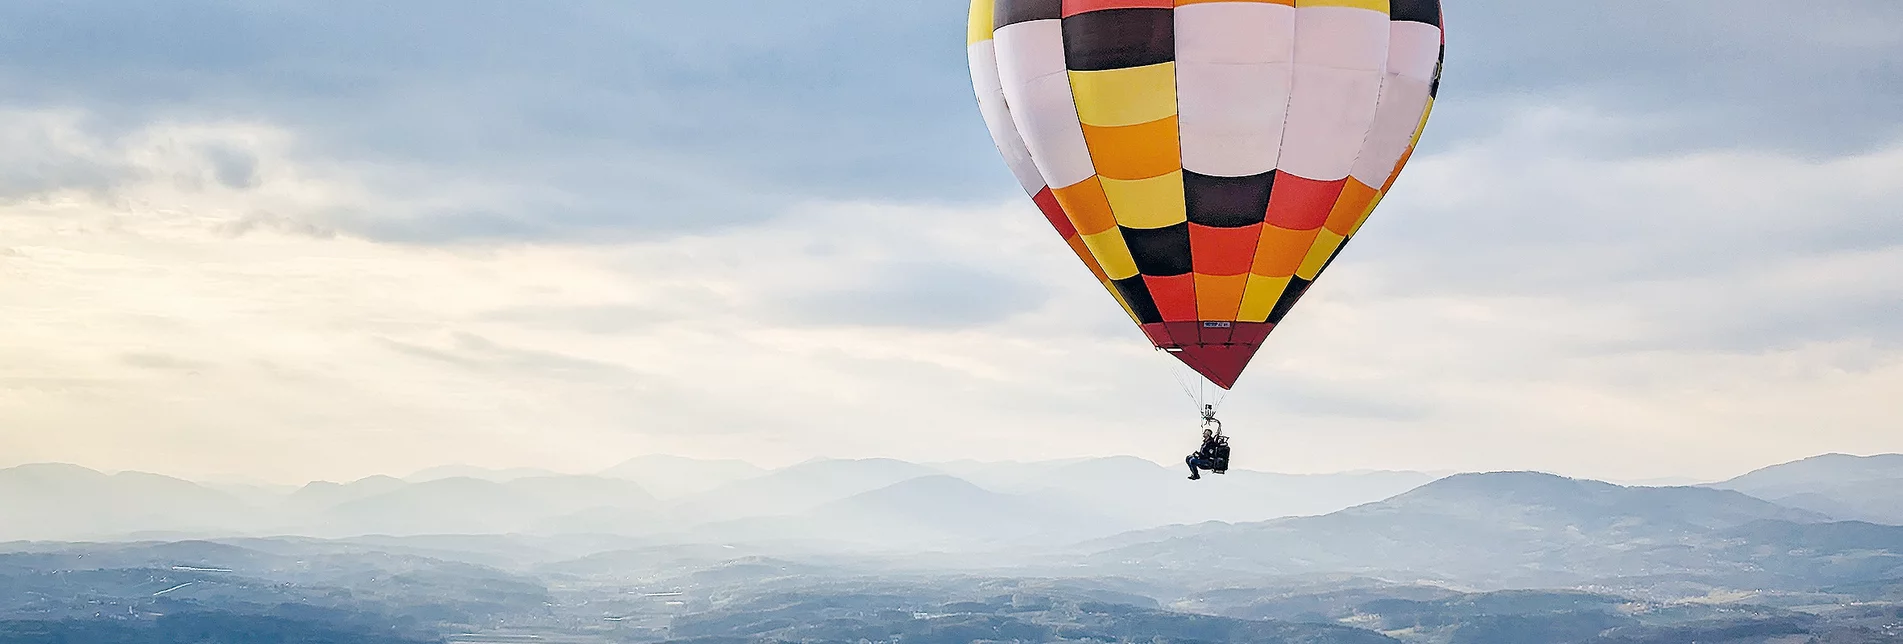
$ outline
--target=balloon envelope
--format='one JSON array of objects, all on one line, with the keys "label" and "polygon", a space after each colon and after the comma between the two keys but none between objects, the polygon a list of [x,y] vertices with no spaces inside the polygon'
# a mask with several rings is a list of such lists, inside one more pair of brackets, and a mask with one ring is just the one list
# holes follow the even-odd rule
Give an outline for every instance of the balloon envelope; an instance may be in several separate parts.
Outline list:
[{"label": "balloon envelope", "polygon": [[1014,176],[1076,254],[1153,343],[1225,389],[1232,387],[1263,342],[1366,221],[1413,152],[1437,92],[1444,46],[1440,0],[972,0],[968,41],[971,72],[983,118]]}]

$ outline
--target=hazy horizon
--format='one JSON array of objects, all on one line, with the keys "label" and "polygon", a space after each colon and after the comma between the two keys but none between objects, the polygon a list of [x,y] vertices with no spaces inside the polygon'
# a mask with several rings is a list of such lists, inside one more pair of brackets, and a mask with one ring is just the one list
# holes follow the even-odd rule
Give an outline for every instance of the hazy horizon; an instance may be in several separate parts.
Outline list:
[{"label": "hazy horizon", "polygon": [[956,644],[975,641],[1216,642],[1227,644],[1684,644],[1889,644],[1903,632],[1903,454],[1868,458],[1832,455],[1769,467],[1723,483],[1688,487],[1627,487],[1534,472],[1280,476],[1237,470],[1190,483],[1179,469],[1126,457],[1038,465],[821,460],[770,471],[728,462],[647,458],[595,477],[446,471],[408,481],[387,479],[274,490],[81,472],[70,466],[0,470],[0,589],[0,641],[195,644],[279,640],[373,644],[799,642],[896,641]]},{"label": "hazy horizon", "polygon": [[[378,471],[358,476],[305,479],[277,479],[236,476],[192,476],[152,469],[119,469],[94,467],[84,463],[64,461],[42,461],[0,464],[0,470],[37,465],[72,465],[106,474],[131,473],[153,474],[204,484],[259,485],[295,487],[316,483],[350,483],[377,477],[388,477],[407,481],[427,477],[461,477],[466,470],[476,478],[487,478],[491,475],[530,476],[596,476],[648,458],[679,459],[688,463],[739,462],[767,473],[805,464],[846,461],[893,461],[930,467],[959,464],[1043,466],[1052,467],[1070,463],[1123,459],[1137,459],[1159,467],[1173,470],[1182,468],[1180,460],[1157,459],[1128,454],[1068,457],[1039,460],[1011,460],[962,459],[942,461],[913,461],[881,457],[841,458],[820,456],[795,461],[762,463],[740,458],[705,458],[672,454],[643,454],[619,460],[604,468],[562,470],[528,465],[484,465],[468,463],[442,463],[409,470]],[[1722,483],[1763,469],[1828,457],[1843,456],[1858,458],[1903,456],[1896,452],[1868,453],[1825,452],[1782,461],[1769,462],[1715,478],[1674,475],[1634,478],[1607,477],[1575,472],[1518,468],[1467,470],[1367,469],[1303,472],[1282,471],[1237,465],[1234,471],[1289,476],[1326,476],[1396,473],[1419,474],[1437,479],[1462,474],[1533,472],[1634,487],[1687,486]]]},{"label": "hazy horizon", "polygon": [[[1530,472],[1295,481],[1232,470],[1217,486],[1189,484],[1174,469],[1115,461],[1051,468],[964,466],[966,480],[899,463],[819,462],[748,481],[745,468],[709,469],[731,483],[659,498],[622,483],[526,478],[508,482],[371,483],[238,498],[151,479],[0,470],[0,582],[0,641],[81,641],[114,644],[293,641],[423,644],[498,642],[627,643],[885,641],[1180,641],[1303,644],[1684,644],[1888,644],[1903,634],[1903,454],[1880,458],[1822,458],[1777,466],[1713,487],[1623,487]],[[652,458],[640,472],[664,484],[684,470]]]},{"label": "hazy horizon", "polygon": [[[1181,456],[1172,454],[1090,453],[1054,453],[1041,458],[934,458],[913,459],[879,455],[815,455],[774,459],[749,458],[737,455],[666,453],[657,452],[626,455],[597,454],[586,466],[569,461],[558,462],[517,460],[432,462],[413,458],[406,465],[377,469],[345,466],[314,475],[307,474],[244,472],[240,469],[215,469],[169,468],[162,464],[144,466],[91,462],[87,459],[32,459],[0,457],[0,469],[37,464],[71,464],[106,473],[137,472],[157,474],[193,481],[298,485],[316,481],[347,482],[375,476],[405,478],[436,469],[467,467],[489,470],[541,470],[563,475],[590,475],[636,459],[653,456],[706,460],[732,460],[771,470],[814,461],[886,459],[925,464],[964,461],[1029,464],[1122,457],[1135,458],[1167,467],[1181,467]],[[1903,453],[1899,451],[1855,451],[1833,450],[1810,453],[1794,450],[1759,463],[1734,464],[1729,469],[1692,467],[1677,471],[1665,466],[1625,475],[1620,468],[1514,466],[1510,461],[1496,466],[1465,469],[1439,467],[1369,466],[1338,469],[1306,468],[1271,458],[1270,463],[1254,463],[1255,445],[1249,445],[1244,437],[1236,442],[1253,448],[1248,452],[1239,451],[1235,469],[1289,475],[1319,475],[1376,472],[1418,472],[1437,475],[1478,472],[1535,471],[1628,485],[1708,483],[1726,480],[1766,467],[1827,455],[1867,457]],[[1194,434],[1184,433],[1193,443]],[[1190,444],[1181,451],[1193,451]]]}]

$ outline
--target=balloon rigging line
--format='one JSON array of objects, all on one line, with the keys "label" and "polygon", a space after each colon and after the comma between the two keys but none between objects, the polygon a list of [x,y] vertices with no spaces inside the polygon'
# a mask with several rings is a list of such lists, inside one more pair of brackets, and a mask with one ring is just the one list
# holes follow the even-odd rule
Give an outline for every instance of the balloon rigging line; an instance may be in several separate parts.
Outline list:
[{"label": "balloon rigging line", "polygon": [[1187,382],[1183,377],[1182,371],[1184,367],[1179,363],[1177,364],[1171,364],[1169,368],[1171,374],[1183,391],[1186,397],[1188,398],[1200,408],[1200,400],[1196,394],[1192,392]]},{"label": "balloon rigging line", "polygon": [[1172,360],[1169,371],[1187,398],[1195,405],[1196,411],[1201,412],[1205,404],[1210,406],[1212,410],[1220,410],[1225,402],[1230,391],[1218,388],[1212,399],[1209,389],[1210,381],[1199,374],[1189,376],[1196,380],[1196,386],[1192,389],[1185,377],[1185,372],[1189,370],[1187,366]]}]

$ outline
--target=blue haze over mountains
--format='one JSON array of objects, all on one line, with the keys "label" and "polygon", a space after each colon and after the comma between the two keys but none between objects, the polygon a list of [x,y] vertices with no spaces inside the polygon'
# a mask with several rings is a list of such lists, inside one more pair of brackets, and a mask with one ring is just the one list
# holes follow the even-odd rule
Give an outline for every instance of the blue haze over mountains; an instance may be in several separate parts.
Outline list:
[{"label": "blue haze over mountains", "polygon": [[1903,457],[1827,455],[1698,486],[1640,488],[1525,471],[1438,476],[1407,471],[1295,476],[1237,470],[1192,484],[1176,469],[1129,457],[1034,463],[911,463],[893,460],[816,460],[770,471],[741,462],[648,456],[590,476],[454,466],[409,475],[281,488],[191,482],[145,473],[106,474],[70,465],[29,465],[1,471],[0,642],[831,642],[1112,641],[1473,644],[1493,642],[1820,644],[1903,641]]}]

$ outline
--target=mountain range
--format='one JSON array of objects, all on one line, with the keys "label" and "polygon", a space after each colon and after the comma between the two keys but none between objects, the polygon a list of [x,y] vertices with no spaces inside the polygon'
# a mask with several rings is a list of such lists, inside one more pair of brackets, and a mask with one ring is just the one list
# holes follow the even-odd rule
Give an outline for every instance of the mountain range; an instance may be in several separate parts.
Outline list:
[{"label": "mountain range", "polygon": [[461,466],[435,468],[404,477],[374,476],[350,482],[313,482],[300,487],[218,486],[135,472],[108,474],[61,463],[0,469],[0,541],[287,535],[319,536],[534,533],[666,536],[677,540],[819,538],[874,534],[895,545],[958,544],[971,529],[940,521],[948,533],[873,528],[950,515],[908,516],[956,506],[988,533],[970,538],[969,545],[1008,543],[1015,539],[1090,538],[1127,530],[1211,519],[1242,521],[1327,512],[1391,496],[1431,480],[1427,474],[1404,472],[1299,476],[1233,471],[1217,481],[1191,484],[1177,470],[1132,457],[1051,462],[919,464],[888,459],[814,460],[768,471],[739,461],[648,456],[587,476],[553,474],[537,470],[493,470]]},{"label": "mountain range", "polygon": [[[1831,517],[1811,511],[1786,507],[1733,491],[1696,487],[1653,488],[1627,487],[1526,471],[1451,476],[1395,497],[1317,517],[1287,518],[1263,522],[1172,527],[1120,536],[1093,559],[1100,566],[1139,561],[1141,566],[1255,575],[1334,573],[1395,575],[1477,587],[1569,586],[1630,578],[1653,581],[1669,575],[1699,581],[1751,585],[1775,574],[1776,554],[1738,546],[1740,531],[1803,533],[1805,528],[1834,523]],[[1903,527],[1883,527],[1879,540],[1903,554]]]},{"label": "mountain range", "polygon": [[[1039,464],[918,464],[886,460],[814,461],[657,496],[631,478],[443,470],[453,476],[380,477],[245,497],[175,479],[45,464],[0,471],[0,529],[42,540],[63,531],[121,535],[119,543],[0,543],[0,612],[0,635],[98,642],[94,628],[135,629],[112,641],[206,641],[203,633],[311,629],[331,634],[284,641],[367,641],[370,633],[403,633],[411,641],[442,641],[440,633],[482,634],[448,641],[920,641],[1035,640],[1461,644],[1517,643],[1620,644],[1870,644],[1903,641],[1903,528],[1781,502],[1825,496],[1852,508],[1871,507],[1866,482],[1889,480],[1888,459],[1826,456],[1703,486],[1626,486],[1535,472],[1467,473],[1412,483],[1405,472],[1299,477],[1238,471],[1198,483],[1182,482],[1171,469],[1127,458]],[[1176,488],[1257,501],[1255,512],[1285,511],[1304,489],[1328,491],[1344,493],[1333,510],[1224,521],[1169,521],[1201,510],[1174,507],[1146,513],[1130,506],[1175,502]],[[303,528],[297,533],[216,527],[235,518]]]},{"label": "mountain range", "polygon": [[[1758,470],[1729,481],[1694,487],[1627,487],[1533,473],[1466,474],[1439,479],[1417,471],[1292,475],[1237,470],[1192,484],[1178,469],[1127,456],[1038,463],[914,463],[888,459],[816,460],[770,470],[739,462],[649,456],[588,476],[458,467],[427,470],[401,479],[385,476],[244,494],[149,473],[106,474],[71,465],[32,465],[0,470],[0,541],[295,535],[331,538],[365,535],[604,534],[676,543],[806,541],[903,550],[986,551],[1027,545],[1050,546],[1086,541],[1179,543],[1145,552],[1153,564],[1181,560],[1269,572],[1301,572],[1353,558],[1361,568],[1406,567],[1466,571],[1460,561],[1419,559],[1448,548],[1437,541],[1482,539],[1467,526],[1493,525],[1503,541],[1522,529],[1566,530],[1584,542],[1619,542],[1624,549],[1701,547],[1752,521],[1781,521],[1799,525],[1844,520],[1903,525],[1903,456],[1859,457],[1828,455]],[[1501,543],[1496,556],[1517,556],[1530,570],[1571,565]],[[1660,572],[1603,562],[1592,566],[1631,575]],[[1407,525],[1400,535],[1377,535],[1376,525]],[[1521,501],[1525,498],[1566,500],[1560,506]]]},{"label": "mountain range", "polygon": [[1880,523],[1903,524],[1903,454],[1889,454],[1864,457],[1839,454],[1828,454],[1755,471],[1712,486],[1738,491],[1789,506],[1817,511],[1837,518],[1862,520]]}]

